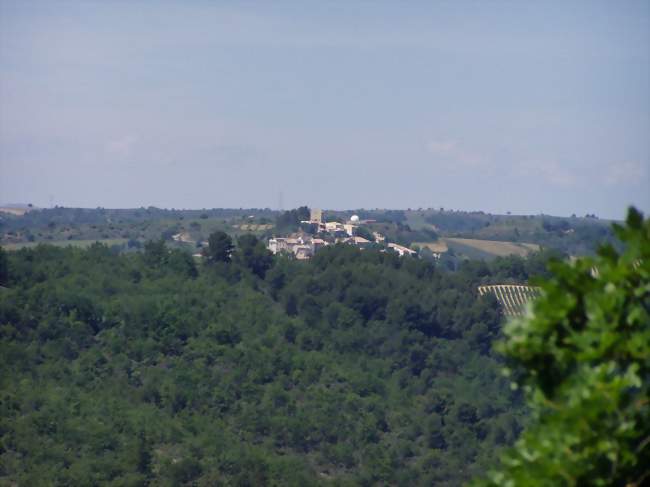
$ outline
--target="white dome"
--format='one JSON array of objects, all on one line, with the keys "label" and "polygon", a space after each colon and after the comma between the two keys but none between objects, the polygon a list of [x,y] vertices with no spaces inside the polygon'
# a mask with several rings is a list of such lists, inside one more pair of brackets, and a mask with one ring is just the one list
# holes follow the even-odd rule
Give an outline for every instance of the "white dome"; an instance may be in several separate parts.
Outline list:
[{"label": "white dome", "polygon": [[359,220],[360,220],[358,215],[352,215],[350,219],[351,222],[359,222]]}]

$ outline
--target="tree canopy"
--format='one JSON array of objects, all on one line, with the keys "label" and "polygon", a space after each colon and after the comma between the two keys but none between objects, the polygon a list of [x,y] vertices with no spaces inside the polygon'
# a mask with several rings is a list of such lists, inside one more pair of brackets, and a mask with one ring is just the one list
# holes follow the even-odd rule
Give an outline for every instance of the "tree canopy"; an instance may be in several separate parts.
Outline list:
[{"label": "tree canopy", "polygon": [[302,206],[295,209],[285,211],[276,218],[276,227],[278,231],[285,231],[296,230],[299,226],[301,221],[309,220],[310,216],[310,209],[306,206]]},{"label": "tree canopy", "polygon": [[235,257],[242,266],[249,269],[258,277],[263,278],[268,270],[273,264],[273,258],[271,253],[262,242],[255,236],[251,234],[246,234],[239,237],[237,241],[238,247]]},{"label": "tree canopy", "polygon": [[495,299],[478,297],[476,285],[508,274],[508,266],[468,265],[451,274],[427,262],[344,245],[324,249],[307,263],[270,255],[254,237],[241,237],[230,261],[196,267],[189,254],[168,248],[164,241],[149,242],[142,253],[119,254],[98,243],[87,250],[42,246],[8,253],[8,288],[0,290],[0,478],[23,485],[39,485],[43,480],[66,485],[319,485],[369,485],[383,483],[402,485],[457,485],[487,470],[499,449],[512,443],[520,431],[524,415],[518,392],[510,390],[489,344],[500,335],[501,314]]},{"label": "tree canopy", "polygon": [[231,255],[234,249],[232,238],[226,233],[222,231],[216,231],[211,233],[208,240],[208,247],[204,251],[204,255],[209,263],[222,262],[229,262],[231,258]]}]

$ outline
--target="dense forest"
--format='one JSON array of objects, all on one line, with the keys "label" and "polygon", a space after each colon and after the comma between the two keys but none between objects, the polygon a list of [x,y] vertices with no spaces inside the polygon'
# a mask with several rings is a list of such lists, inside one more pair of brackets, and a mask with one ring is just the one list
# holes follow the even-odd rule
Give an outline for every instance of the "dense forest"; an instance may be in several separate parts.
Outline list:
[{"label": "dense forest", "polygon": [[86,250],[43,245],[8,253],[0,250],[4,273],[0,297],[0,408],[0,481],[28,485],[183,485],[311,485],[319,483],[337,485],[457,485],[485,472],[494,463],[500,449],[513,443],[526,420],[520,395],[500,373],[500,362],[490,345],[500,334],[502,319],[496,300],[477,295],[476,285],[493,282],[522,282],[545,272],[545,253],[526,259],[511,257],[490,262],[467,262],[453,273],[424,260],[340,245],[324,249],[308,262],[271,257],[252,234],[230,245],[227,238],[212,238],[202,263],[160,241],[148,242],[141,253],[120,254],[99,243]]}]

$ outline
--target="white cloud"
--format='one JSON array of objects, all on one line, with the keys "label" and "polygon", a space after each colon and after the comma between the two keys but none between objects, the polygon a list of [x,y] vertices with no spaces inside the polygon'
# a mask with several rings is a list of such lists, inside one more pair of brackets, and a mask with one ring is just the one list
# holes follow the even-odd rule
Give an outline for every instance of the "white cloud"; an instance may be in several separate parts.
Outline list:
[{"label": "white cloud", "polygon": [[457,145],[457,141],[450,140],[442,141],[432,140],[427,143],[427,148],[428,152],[434,155],[443,156],[448,156],[453,155]]},{"label": "white cloud", "polygon": [[110,156],[121,158],[127,158],[132,155],[133,149],[138,140],[138,137],[134,135],[126,135],[119,138],[110,141],[106,144],[105,149],[106,153]]},{"label": "white cloud", "polygon": [[565,187],[570,187],[575,186],[578,182],[577,174],[566,164],[561,163],[554,159],[547,159],[545,160],[531,160],[523,162],[519,166],[519,172],[523,175],[527,177],[539,178],[548,183],[554,186]]},{"label": "white cloud", "polygon": [[626,184],[647,181],[648,177],[648,167],[639,161],[626,161],[610,165],[604,172],[604,180],[606,184],[611,185]]},{"label": "white cloud", "polygon": [[471,167],[475,167],[489,165],[489,160],[485,157],[473,151],[466,148],[456,140],[429,140],[426,145],[427,152],[437,158],[444,159],[448,162],[453,163],[458,166]]},{"label": "white cloud", "polygon": [[554,185],[567,187],[576,185],[577,180],[576,176],[568,166],[552,159],[551,161],[543,161],[537,168],[538,174],[544,178],[545,180]]}]

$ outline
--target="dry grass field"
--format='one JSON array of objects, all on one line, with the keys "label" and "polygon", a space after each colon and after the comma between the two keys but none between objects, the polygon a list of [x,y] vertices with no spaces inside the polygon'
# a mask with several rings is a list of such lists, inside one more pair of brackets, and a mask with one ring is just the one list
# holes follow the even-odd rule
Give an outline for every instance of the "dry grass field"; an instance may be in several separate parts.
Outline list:
[{"label": "dry grass field", "polygon": [[538,244],[476,239],[444,237],[434,242],[413,242],[412,247],[427,248],[435,253],[444,253],[451,249],[456,253],[464,255],[471,258],[492,258],[500,256],[516,255],[525,256],[534,251],[539,251],[540,247]]},{"label": "dry grass field", "polygon": [[444,239],[440,239],[435,242],[413,242],[412,247],[417,246],[421,248],[427,248],[435,253],[443,253],[448,251],[448,246]]},{"label": "dry grass field", "polygon": [[274,225],[270,224],[242,224],[240,225],[234,225],[233,227],[239,229],[243,231],[264,231],[273,228]]},{"label": "dry grass field", "polygon": [[525,256],[532,252],[539,251],[541,247],[537,244],[513,242],[484,240],[461,238],[443,238],[448,246],[454,248],[456,245],[470,248],[496,256],[504,256],[513,255]]},{"label": "dry grass field", "polygon": [[11,214],[15,216],[22,216],[33,209],[29,208],[7,207],[1,207],[0,209],[0,213],[6,213]]}]

